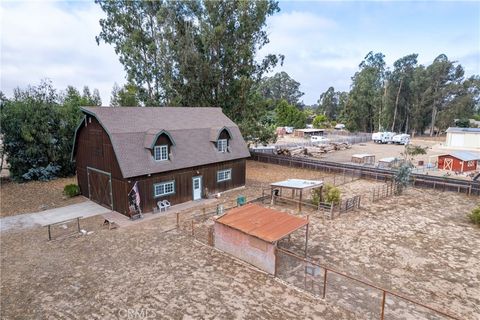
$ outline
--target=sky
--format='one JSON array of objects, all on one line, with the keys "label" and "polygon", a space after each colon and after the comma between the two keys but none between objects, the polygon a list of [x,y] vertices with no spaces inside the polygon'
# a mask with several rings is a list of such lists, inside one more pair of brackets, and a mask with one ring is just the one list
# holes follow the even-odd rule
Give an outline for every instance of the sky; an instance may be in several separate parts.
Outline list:
[{"label": "sky", "polygon": [[[354,73],[358,70],[358,66],[369,51],[384,53],[388,67],[396,60],[411,53],[419,53],[419,63],[427,65],[442,53],[463,66],[467,76],[480,74],[480,1],[414,1],[280,1],[281,11],[268,19],[266,29],[269,35],[270,42],[257,53],[259,58],[269,53],[282,54],[286,57],[282,66],[277,66],[273,72],[284,71],[301,84],[300,90],[306,94],[302,98],[307,105],[316,103],[321,93],[331,86],[338,90],[348,90]],[[100,33],[99,19],[103,17],[103,13],[93,1],[62,2],[58,1],[0,1],[0,28],[1,40],[0,55],[0,88],[9,98],[16,87],[25,88],[39,83],[41,79],[49,78],[57,89],[65,89],[69,84],[81,89],[84,85],[99,89],[104,106],[109,104],[111,91],[114,83],[125,84],[125,73],[112,46],[102,43],[98,46],[94,37]]]}]

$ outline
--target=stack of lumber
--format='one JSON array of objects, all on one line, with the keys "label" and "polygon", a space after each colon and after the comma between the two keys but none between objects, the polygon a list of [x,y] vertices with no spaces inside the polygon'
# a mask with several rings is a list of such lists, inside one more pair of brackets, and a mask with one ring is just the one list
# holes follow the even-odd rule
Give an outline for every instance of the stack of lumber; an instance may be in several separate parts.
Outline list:
[{"label": "stack of lumber", "polygon": [[340,150],[350,149],[351,145],[347,143],[338,143],[332,142],[327,144],[322,144],[310,146],[281,147],[277,148],[277,154],[282,155],[300,157],[321,157],[321,155],[326,153],[335,151]]}]

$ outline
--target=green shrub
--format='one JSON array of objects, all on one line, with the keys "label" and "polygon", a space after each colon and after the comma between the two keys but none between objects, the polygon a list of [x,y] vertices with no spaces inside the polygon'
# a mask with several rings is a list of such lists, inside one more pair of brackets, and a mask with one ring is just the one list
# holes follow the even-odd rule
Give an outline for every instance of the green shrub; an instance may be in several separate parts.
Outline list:
[{"label": "green shrub", "polygon": [[312,190],[311,195],[312,200],[311,200],[314,205],[318,205],[321,202],[331,203],[336,204],[340,203],[341,197],[341,191],[336,187],[330,184],[325,184],[323,188],[321,189],[316,189]]},{"label": "green shrub", "polygon": [[339,204],[341,200],[341,191],[336,187],[330,184],[327,184],[324,186],[325,202],[329,203],[338,204]]},{"label": "green shrub", "polygon": [[69,197],[73,197],[79,195],[80,193],[80,189],[78,185],[76,184],[69,184],[64,187],[64,194]]},{"label": "green shrub", "polygon": [[313,189],[311,192],[311,197],[312,205],[313,203],[316,207],[320,203],[322,198],[322,194],[321,193],[322,189]]},{"label": "green shrub", "polygon": [[472,213],[468,215],[472,223],[480,225],[480,206],[472,210]]}]

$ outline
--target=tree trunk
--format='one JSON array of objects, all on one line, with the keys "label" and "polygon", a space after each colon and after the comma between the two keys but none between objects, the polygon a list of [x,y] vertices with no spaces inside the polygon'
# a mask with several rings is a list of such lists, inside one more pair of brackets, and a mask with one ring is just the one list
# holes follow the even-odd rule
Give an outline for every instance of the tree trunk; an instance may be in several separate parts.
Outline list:
[{"label": "tree trunk", "polygon": [[433,135],[435,124],[437,112],[437,107],[434,105],[432,113],[432,119],[430,131],[430,137],[434,136]]},{"label": "tree trunk", "polygon": [[398,88],[395,104],[394,115],[391,130],[393,133],[394,129],[396,118],[398,105],[399,97],[401,90],[403,82],[403,77],[400,82],[399,89]]},{"label": "tree trunk", "polygon": [[379,131],[381,131],[382,113],[384,108],[385,108],[387,92],[387,86],[388,82],[386,80],[384,83],[384,93],[381,106],[379,110],[378,128]]}]

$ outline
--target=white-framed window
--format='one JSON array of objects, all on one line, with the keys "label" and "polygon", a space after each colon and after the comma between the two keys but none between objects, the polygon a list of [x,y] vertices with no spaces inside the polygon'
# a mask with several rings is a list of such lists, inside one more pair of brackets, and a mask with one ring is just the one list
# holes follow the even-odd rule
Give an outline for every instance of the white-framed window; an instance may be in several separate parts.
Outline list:
[{"label": "white-framed window", "polygon": [[167,181],[169,182],[164,182],[155,184],[153,185],[154,193],[154,197],[158,197],[176,193],[175,192],[175,181]]},{"label": "white-framed window", "polygon": [[468,161],[467,164],[468,167],[474,167],[475,166],[475,162],[473,161]]},{"label": "white-framed window", "polygon": [[168,160],[168,145],[162,145],[158,146],[155,146],[154,149],[154,159],[157,161],[161,161]]},{"label": "white-framed window", "polygon": [[221,139],[217,140],[217,150],[220,152],[227,152],[228,142],[228,140],[226,139]]},{"label": "white-framed window", "polygon": [[217,182],[228,181],[226,180],[231,180],[231,175],[232,169],[229,169],[225,170],[217,171]]}]

